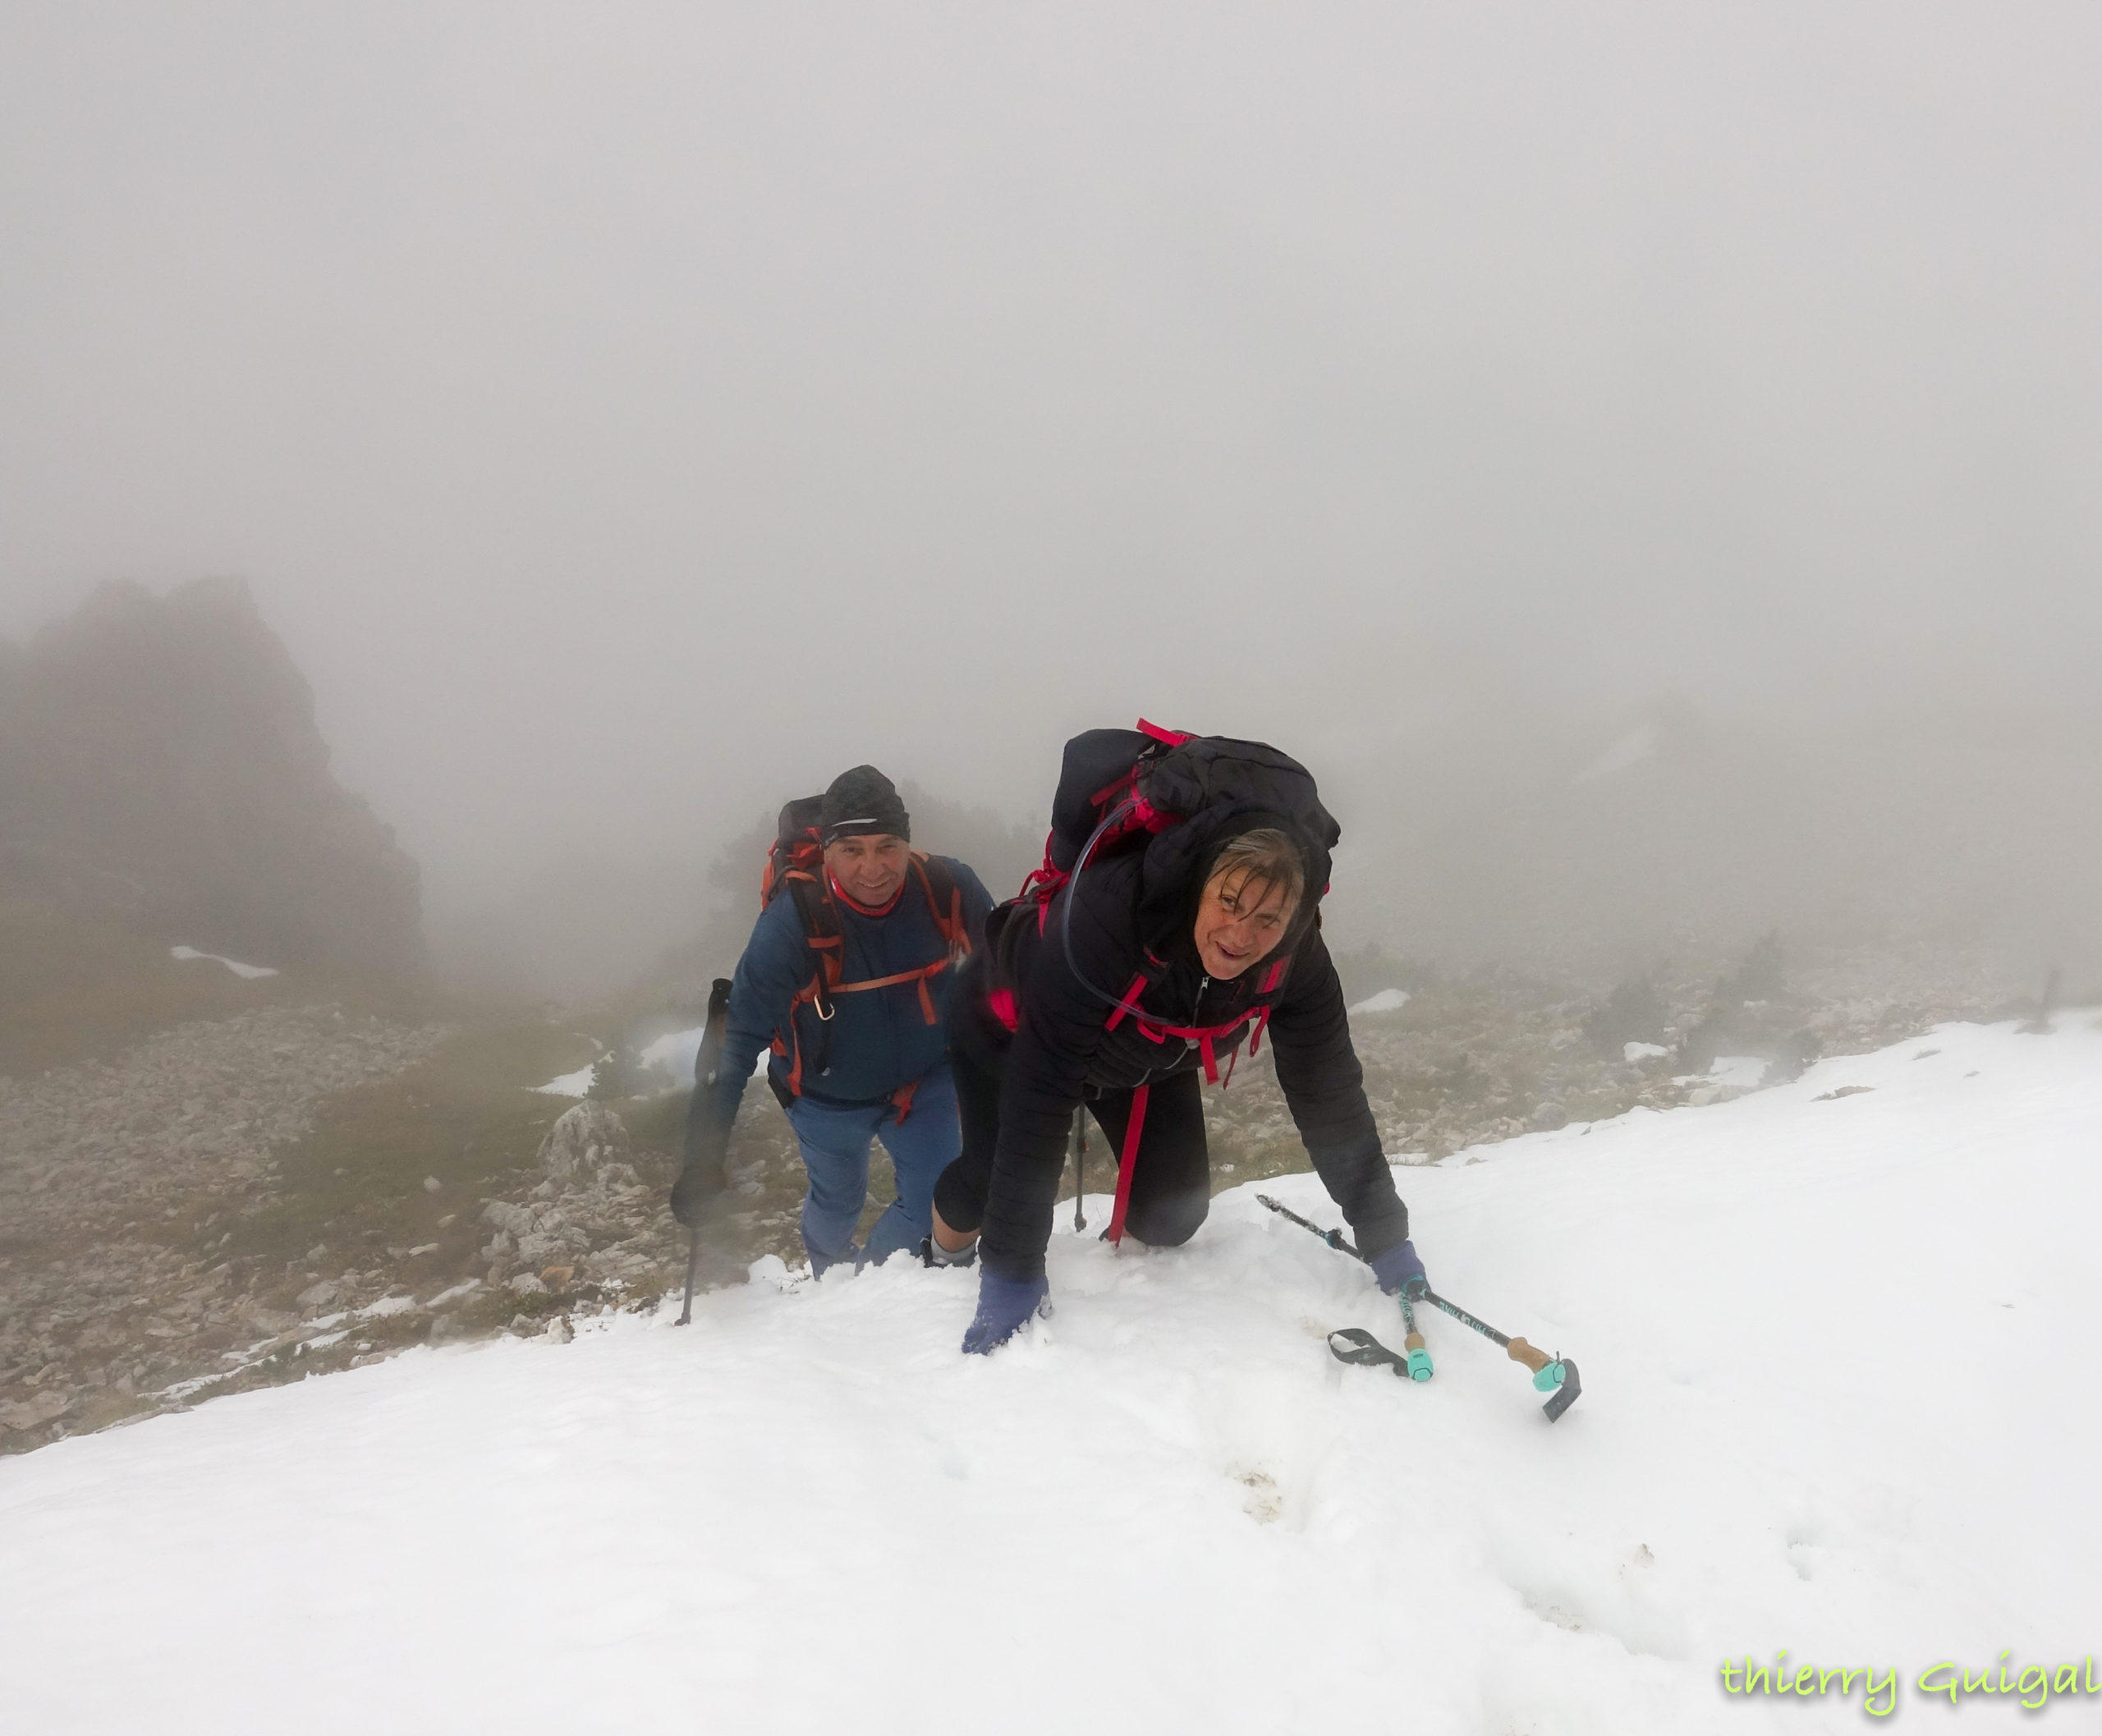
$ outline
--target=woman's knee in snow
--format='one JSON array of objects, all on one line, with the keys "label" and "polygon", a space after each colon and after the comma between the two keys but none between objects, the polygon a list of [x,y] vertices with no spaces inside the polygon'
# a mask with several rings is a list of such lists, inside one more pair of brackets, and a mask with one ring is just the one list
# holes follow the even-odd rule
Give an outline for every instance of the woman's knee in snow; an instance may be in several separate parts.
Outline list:
[{"label": "woman's knee in snow", "polygon": [[1177,1247],[1189,1240],[1209,1215],[1209,1195],[1205,1192],[1133,1203],[1127,1218],[1127,1229],[1141,1242],[1150,1246]]},{"label": "woman's knee in snow", "polygon": [[985,1203],[984,1190],[962,1159],[950,1164],[936,1180],[932,1199],[932,1211],[948,1228],[968,1234],[975,1234],[982,1224]]}]

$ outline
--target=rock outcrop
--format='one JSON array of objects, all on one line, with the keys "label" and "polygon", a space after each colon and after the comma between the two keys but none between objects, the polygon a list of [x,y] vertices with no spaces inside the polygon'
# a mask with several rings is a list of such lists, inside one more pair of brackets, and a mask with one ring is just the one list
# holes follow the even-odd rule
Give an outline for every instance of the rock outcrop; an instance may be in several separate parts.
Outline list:
[{"label": "rock outcrop", "polygon": [[577,1279],[625,1288],[645,1282],[658,1272],[677,1233],[663,1213],[662,1190],[645,1186],[632,1160],[636,1155],[631,1136],[618,1114],[601,1102],[587,1100],[567,1110],[555,1123],[539,1148],[538,1162],[544,1177],[523,1200],[491,1200],[484,1207],[483,1219],[494,1233],[483,1251],[492,1284],[507,1284],[521,1293],[539,1293]]},{"label": "rock outcrop", "polygon": [[597,1179],[601,1167],[613,1162],[628,1164],[633,1154],[629,1134],[618,1114],[599,1100],[585,1099],[559,1116],[539,1147],[537,1160],[548,1178],[560,1185],[587,1184]]},{"label": "rock outcrop", "polygon": [[158,597],[133,584],[107,586],[72,616],[46,628],[25,647],[0,645],[0,897],[47,902],[73,914],[117,921],[156,938],[277,966],[401,981],[421,967],[418,870],[386,826],[332,777],[309,686],[240,581],[208,579]]}]

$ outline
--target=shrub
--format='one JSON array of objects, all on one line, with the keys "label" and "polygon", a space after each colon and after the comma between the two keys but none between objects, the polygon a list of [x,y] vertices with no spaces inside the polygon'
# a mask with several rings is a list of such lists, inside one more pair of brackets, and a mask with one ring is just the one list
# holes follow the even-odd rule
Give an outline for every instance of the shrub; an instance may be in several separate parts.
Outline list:
[{"label": "shrub", "polygon": [[1666,1008],[1647,976],[1626,978],[1615,987],[1605,1002],[1588,1015],[1583,1027],[1586,1037],[1600,1054],[1618,1059],[1628,1041],[1659,1043],[1667,1019]]}]

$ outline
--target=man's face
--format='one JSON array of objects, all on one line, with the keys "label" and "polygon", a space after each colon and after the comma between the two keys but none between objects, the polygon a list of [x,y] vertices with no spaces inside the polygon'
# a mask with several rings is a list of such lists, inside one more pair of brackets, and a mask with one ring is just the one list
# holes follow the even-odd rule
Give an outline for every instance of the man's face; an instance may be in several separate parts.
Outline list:
[{"label": "man's face", "polygon": [[888,903],[902,884],[910,857],[910,847],[905,840],[885,833],[847,836],[826,847],[824,854],[825,864],[833,879],[855,903],[877,907]]}]

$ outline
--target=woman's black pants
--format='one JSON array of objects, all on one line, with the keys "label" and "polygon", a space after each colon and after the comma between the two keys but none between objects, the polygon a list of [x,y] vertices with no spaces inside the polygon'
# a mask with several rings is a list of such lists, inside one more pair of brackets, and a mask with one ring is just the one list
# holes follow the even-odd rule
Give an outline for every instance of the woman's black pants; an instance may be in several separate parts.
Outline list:
[{"label": "woman's black pants", "polygon": [[[1141,1127],[1126,1219],[1126,1232],[1149,1245],[1173,1246],[1185,1242],[1203,1221],[1209,1210],[1209,1178],[1200,1077],[1193,1069],[1152,1082]],[[957,1042],[951,1049],[962,1127],[962,1150],[937,1180],[934,1203],[943,1222],[958,1232],[977,1232],[983,1221],[998,1137],[998,1107],[1004,1053],[976,1043]],[[1109,1143],[1106,1155],[1096,1146],[1090,1152],[1093,1192],[1113,1192],[1134,1093],[1129,1089],[1104,1093],[1085,1105]],[[1030,1202],[1047,1214],[1056,1199],[1062,1170],[1026,1180],[1042,1199]]]}]

